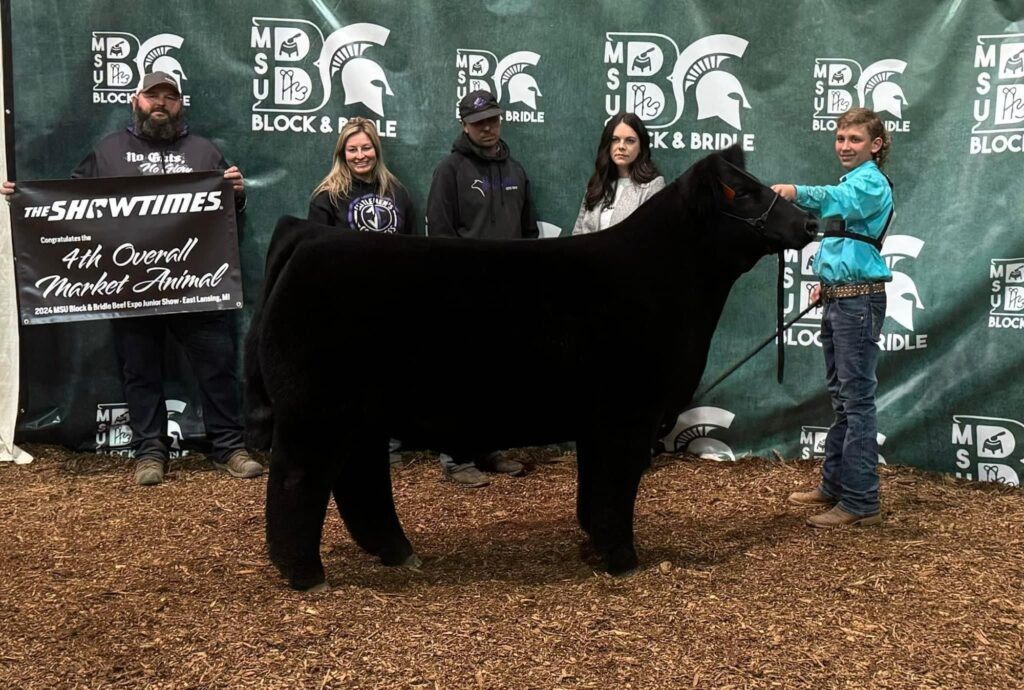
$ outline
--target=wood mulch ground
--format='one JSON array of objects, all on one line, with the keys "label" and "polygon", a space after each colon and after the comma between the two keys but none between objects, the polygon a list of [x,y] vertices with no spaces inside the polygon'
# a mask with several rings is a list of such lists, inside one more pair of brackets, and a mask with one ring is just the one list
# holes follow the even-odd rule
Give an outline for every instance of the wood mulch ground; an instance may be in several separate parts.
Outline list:
[{"label": "wood mulch ground", "polygon": [[[659,689],[700,688],[1024,688],[1024,496],[1019,489],[966,483],[902,468],[882,467],[885,522],[878,528],[817,532],[803,525],[809,511],[785,504],[788,491],[813,485],[818,469],[814,463],[749,460],[727,463],[661,456],[643,482],[635,519],[642,571],[621,580],[594,572],[579,560],[580,534],[574,523],[574,463],[536,464],[525,478],[500,477],[486,489],[463,489],[442,481],[434,455],[409,453],[393,475],[398,513],[424,564],[419,570],[385,568],[355,547],[332,509],[322,547],[331,591],[317,596],[288,591],[264,556],[263,515],[265,479],[237,480],[210,469],[200,457],[175,462],[166,483],[149,489],[133,486],[128,461],[33,445],[35,464],[0,468],[0,688],[542,688]],[[544,450],[512,451],[513,457],[539,462]]]}]

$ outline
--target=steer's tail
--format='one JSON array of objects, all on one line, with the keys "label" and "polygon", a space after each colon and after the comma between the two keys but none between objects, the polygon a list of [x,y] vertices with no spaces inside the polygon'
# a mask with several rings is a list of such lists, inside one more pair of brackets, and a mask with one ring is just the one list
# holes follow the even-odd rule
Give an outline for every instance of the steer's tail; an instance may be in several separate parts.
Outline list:
[{"label": "steer's tail", "polygon": [[245,427],[245,442],[249,448],[263,450],[270,448],[273,434],[273,398],[266,386],[265,373],[268,364],[261,361],[261,335],[267,307],[277,280],[305,233],[302,220],[286,216],[278,220],[267,254],[262,295],[255,309],[244,344],[244,357],[245,379],[243,412]]}]

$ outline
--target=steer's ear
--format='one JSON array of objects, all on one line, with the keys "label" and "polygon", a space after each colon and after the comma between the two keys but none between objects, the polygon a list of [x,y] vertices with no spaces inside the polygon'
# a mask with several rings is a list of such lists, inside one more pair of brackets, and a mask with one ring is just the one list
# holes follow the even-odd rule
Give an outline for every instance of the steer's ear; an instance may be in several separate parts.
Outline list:
[{"label": "steer's ear", "polygon": [[707,156],[694,164],[688,174],[683,179],[688,183],[686,193],[689,207],[697,217],[706,217],[717,211],[720,206],[726,203],[727,193],[723,179],[731,169],[726,165],[722,154],[717,152]]},{"label": "steer's ear", "polygon": [[745,165],[744,154],[740,145],[739,144],[735,144],[720,152],[721,157],[731,164],[741,169],[745,169]]}]

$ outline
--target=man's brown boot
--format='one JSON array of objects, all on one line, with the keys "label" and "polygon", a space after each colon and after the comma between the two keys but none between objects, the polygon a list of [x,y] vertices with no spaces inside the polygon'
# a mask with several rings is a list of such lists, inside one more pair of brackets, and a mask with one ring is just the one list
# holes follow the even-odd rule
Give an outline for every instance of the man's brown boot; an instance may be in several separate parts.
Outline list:
[{"label": "man's brown boot", "polygon": [[793,504],[807,506],[830,506],[836,503],[835,499],[829,498],[817,487],[809,491],[797,492],[789,494],[788,501]]},{"label": "man's brown boot", "polygon": [[880,524],[882,520],[880,512],[867,516],[859,516],[848,512],[836,505],[830,511],[809,517],[806,522],[810,526],[822,529],[828,529],[840,527],[869,526]]},{"label": "man's brown boot", "polygon": [[163,459],[154,457],[142,457],[136,459],[135,466],[134,479],[136,484],[142,486],[148,486],[160,484],[163,481],[165,472],[165,462]]},{"label": "man's brown boot", "polygon": [[257,461],[244,449],[233,451],[225,463],[221,463],[214,461],[214,465],[219,469],[226,471],[233,477],[238,478],[252,478],[257,477],[263,474],[264,470],[263,466]]}]

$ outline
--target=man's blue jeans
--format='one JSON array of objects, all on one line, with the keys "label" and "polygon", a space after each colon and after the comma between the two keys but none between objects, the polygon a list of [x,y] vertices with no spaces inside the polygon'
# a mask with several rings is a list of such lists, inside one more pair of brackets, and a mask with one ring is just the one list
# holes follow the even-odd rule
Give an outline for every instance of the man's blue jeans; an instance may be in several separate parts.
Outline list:
[{"label": "man's blue jeans", "polygon": [[837,501],[843,510],[858,516],[868,516],[879,512],[879,480],[877,470],[878,453],[875,393],[877,385],[876,367],[880,351],[877,343],[886,311],[886,293],[829,300],[823,307],[821,338],[826,364],[827,385],[835,415],[834,422],[827,433],[820,491]]}]

